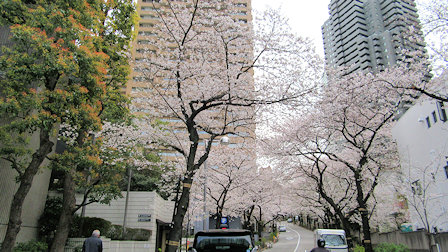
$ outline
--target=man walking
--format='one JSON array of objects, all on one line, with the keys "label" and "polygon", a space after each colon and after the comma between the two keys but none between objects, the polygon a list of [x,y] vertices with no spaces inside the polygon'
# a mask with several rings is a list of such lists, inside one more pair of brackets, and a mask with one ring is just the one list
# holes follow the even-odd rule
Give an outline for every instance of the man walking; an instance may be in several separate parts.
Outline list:
[{"label": "man walking", "polygon": [[100,231],[98,230],[94,230],[91,237],[88,238],[84,241],[83,246],[82,252],[101,252],[103,251],[102,240],[98,237],[100,237]]}]

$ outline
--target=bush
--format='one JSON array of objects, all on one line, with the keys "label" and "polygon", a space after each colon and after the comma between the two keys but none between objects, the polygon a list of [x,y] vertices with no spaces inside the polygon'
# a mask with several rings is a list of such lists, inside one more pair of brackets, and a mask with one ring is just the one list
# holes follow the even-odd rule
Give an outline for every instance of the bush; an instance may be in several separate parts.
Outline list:
[{"label": "bush", "polygon": [[39,228],[39,240],[45,240],[49,244],[51,244],[58,224],[60,214],[62,210],[62,197],[56,197],[54,198],[47,198],[45,205],[44,211],[40,218],[38,222]]},{"label": "bush", "polygon": [[354,247],[354,252],[365,252],[365,248],[363,246],[357,245]]},{"label": "bush", "polygon": [[109,231],[109,232],[104,235],[112,240],[122,240],[123,234],[123,229],[121,225],[112,225]]},{"label": "bush", "polygon": [[142,229],[134,229],[128,228],[126,229],[125,240],[148,241],[151,235],[151,231],[150,230]]},{"label": "bush", "polygon": [[[75,215],[73,221],[70,232],[69,237],[89,237],[91,236],[93,231],[97,229],[100,230],[100,231],[103,236],[107,236],[112,225],[111,222],[108,221],[101,218],[93,217],[81,217],[77,215]],[[85,224],[81,225],[83,220]],[[82,225],[82,229],[81,228]]]},{"label": "bush", "polygon": [[34,240],[24,243],[18,243],[18,244],[14,249],[13,251],[16,252],[46,252],[48,248],[48,247],[47,243]]},{"label": "bush", "polygon": [[410,251],[409,248],[402,244],[383,243],[382,243],[378,245],[374,248],[374,251],[377,252],[408,252]]},{"label": "bush", "polygon": [[144,241],[148,241],[151,235],[151,231],[150,230],[142,229],[126,228],[126,233],[123,237],[123,229],[121,225],[112,225],[109,231],[105,236],[112,239],[113,240],[125,240]]}]

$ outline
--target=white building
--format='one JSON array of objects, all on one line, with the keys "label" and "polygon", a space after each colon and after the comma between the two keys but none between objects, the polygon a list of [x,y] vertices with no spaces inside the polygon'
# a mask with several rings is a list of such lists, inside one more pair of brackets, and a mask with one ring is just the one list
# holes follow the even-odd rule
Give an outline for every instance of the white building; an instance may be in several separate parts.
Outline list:
[{"label": "white building", "polygon": [[[133,191],[129,193],[126,223],[126,227],[131,228],[140,228],[150,230],[152,231],[151,237],[145,246],[146,251],[157,251],[156,248],[161,247],[163,252],[165,245],[166,235],[168,231],[167,227],[171,223],[174,206],[174,202],[162,199],[156,192]],[[85,211],[85,216],[102,218],[111,222],[112,224],[123,225],[125,210],[126,196],[126,192],[122,192],[123,198],[119,198],[111,201],[109,205],[96,203],[91,204],[86,206]],[[76,213],[80,214],[80,210]]]},{"label": "white building", "polygon": [[[392,132],[393,136],[397,141],[404,181],[411,221],[413,225],[414,229],[429,227],[433,232],[435,226],[440,231],[448,231],[448,132],[447,109],[443,107],[443,103],[435,101],[421,101],[410,108],[398,121]],[[426,217],[424,213],[425,209],[427,212]]]}]

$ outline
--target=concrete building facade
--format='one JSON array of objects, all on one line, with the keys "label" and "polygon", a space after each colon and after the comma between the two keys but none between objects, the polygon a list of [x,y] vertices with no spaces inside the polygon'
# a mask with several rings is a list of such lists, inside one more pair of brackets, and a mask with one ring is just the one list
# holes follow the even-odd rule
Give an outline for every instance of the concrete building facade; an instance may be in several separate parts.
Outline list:
[{"label": "concrete building facade", "polygon": [[411,43],[404,38],[401,34],[409,27],[413,27],[419,32],[419,24],[416,5],[414,0],[331,0],[329,7],[329,18],[322,27],[325,57],[327,65],[333,67],[349,67],[349,72],[358,71],[378,72],[387,67],[395,64],[401,57],[401,53],[402,48],[412,48],[423,51],[424,47],[423,44]]},{"label": "concrete building facade", "polygon": [[403,176],[403,184],[407,193],[408,203],[408,207],[410,214],[410,219],[414,229],[426,228],[424,221],[427,217],[431,231],[436,227],[438,231],[448,231],[448,129],[447,110],[440,101],[423,101],[414,105],[399,119],[392,132],[397,142]]},{"label": "concrete building facade", "polygon": [[[131,228],[139,228],[151,230],[151,235],[149,240],[147,243],[147,251],[157,251],[160,247],[164,252],[165,246],[165,242],[168,226],[171,222],[174,208],[174,202],[162,199],[156,192],[139,192],[135,191],[129,193],[129,194],[126,218],[126,227]],[[94,203],[85,207],[85,216],[102,218],[109,221],[113,224],[120,225],[124,225],[126,197],[126,192],[122,192],[123,197],[115,200],[112,200],[109,205]]]}]

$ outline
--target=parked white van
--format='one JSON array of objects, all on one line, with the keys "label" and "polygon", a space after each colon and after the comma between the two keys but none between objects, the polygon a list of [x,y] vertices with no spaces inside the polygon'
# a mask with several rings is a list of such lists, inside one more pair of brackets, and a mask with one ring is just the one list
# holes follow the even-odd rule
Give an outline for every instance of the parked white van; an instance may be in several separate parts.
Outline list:
[{"label": "parked white van", "polygon": [[325,240],[325,248],[326,248],[332,252],[348,252],[348,247],[346,238],[345,231],[340,229],[316,229],[314,233],[314,237],[315,245],[317,244],[317,239],[321,239]]}]

